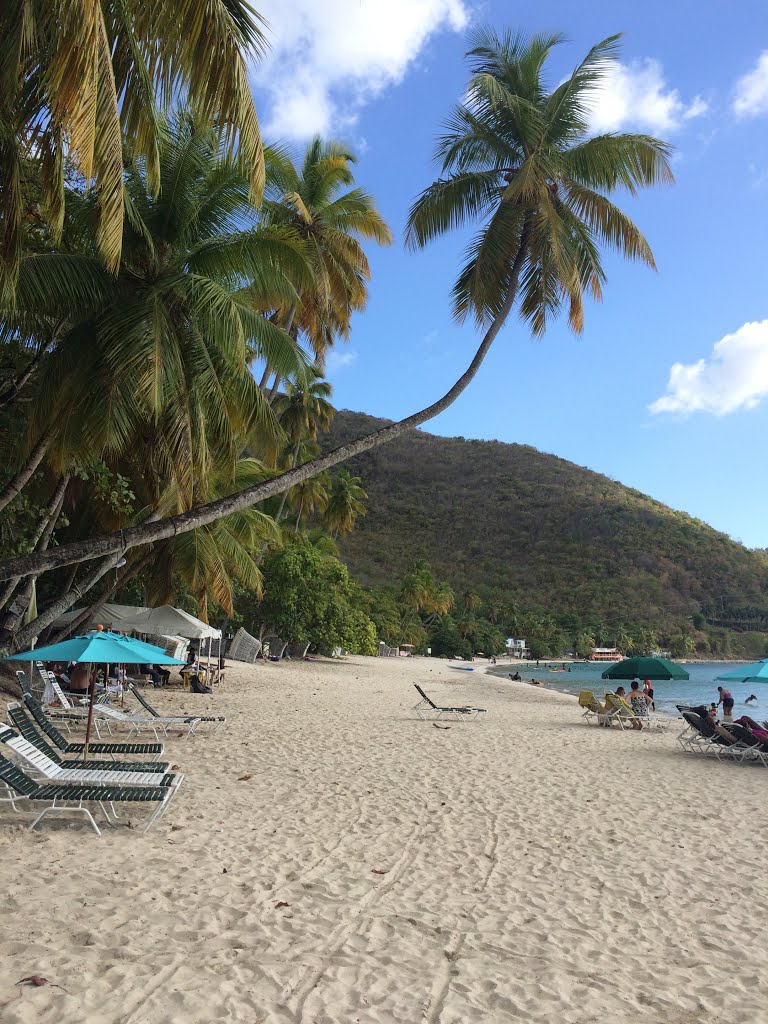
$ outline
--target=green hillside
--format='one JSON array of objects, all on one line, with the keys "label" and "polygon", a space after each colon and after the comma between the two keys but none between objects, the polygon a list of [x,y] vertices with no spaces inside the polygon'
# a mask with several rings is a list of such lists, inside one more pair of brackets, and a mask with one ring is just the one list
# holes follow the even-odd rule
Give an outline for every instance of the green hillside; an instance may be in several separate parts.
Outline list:
[{"label": "green hillside", "polygon": [[[768,625],[768,561],[763,552],[752,552],[704,523],[599,474],[527,446],[441,437],[418,431],[352,461],[348,467],[361,478],[369,497],[367,515],[342,542],[342,556],[362,583],[384,585],[398,578],[419,558],[426,558],[439,576],[459,590],[472,586],[486,598],[494,594],[511,595],[532,611],[613,622],[643,622],[662,629],[709,626],[764,631]],[[377,428],[386,422],[366,415],[339,411],[324,444],[332,446]]]}]

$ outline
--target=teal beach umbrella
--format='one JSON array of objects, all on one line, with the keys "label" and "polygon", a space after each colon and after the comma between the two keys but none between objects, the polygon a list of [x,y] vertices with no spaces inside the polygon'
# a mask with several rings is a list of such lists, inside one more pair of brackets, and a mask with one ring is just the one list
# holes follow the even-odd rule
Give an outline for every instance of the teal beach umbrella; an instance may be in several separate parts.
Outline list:
[{"label": "teal beach umbrella", "polygon": [[618,662],[612,665],[602,673],[602,679],[618,679],[681,680],[689,680],[689,674],[680,666],[664,658],[648,657],[635,657]]},{"label": "teal beach umbrella", "polygon": [[[94,631],[58,643],[15,654],[2,660],[13,661],[27,661],[66,662],[70,661],[89,664],[162,664],[185,665],[183,661],[168,656],[162,648],[118,634],[106,631]],[[89,694],[89,707],[84,748],[84,759],[87,763],[88,747],[91,733],[96,682],[92,679]]]},{"label": "teal beach umbrella", "polygon": [[168,656],[163,649],[132,638],[105,631],[94,631],[84,635],[71,638],[61,642],[12,655],[4,660],[13,661],[24,661],[37,660],[49,662],[72,662],[107,664],[123,663],[142,664],[157,663],[183,665],[183,661]]},{"label": "teal beach umbrella", "polygon": [[740,666],[716,677],[717,680],[736,682],[768,682],[768,659],[746,665]]}]

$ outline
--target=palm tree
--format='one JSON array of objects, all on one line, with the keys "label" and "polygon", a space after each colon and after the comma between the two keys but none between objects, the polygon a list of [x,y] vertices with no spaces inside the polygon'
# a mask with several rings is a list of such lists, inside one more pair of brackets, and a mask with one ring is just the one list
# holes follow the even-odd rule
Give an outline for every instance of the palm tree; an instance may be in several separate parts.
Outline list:
[{"label": "palm tree", "polygon": [[[332,392],[332,386],[322,378],[317,366],[307,367],[296,379],[286,382],[285,393],[275,396],[272,407],[291,445],[290,468],[294,468],[298,463],[302,446],[315,441],[319,431],[329,429],[335,410],[328,400]],[[276,522],[280,521],[288,494],[286,490],[275,516]],[[316,455],[319,450],[315,445],[311,455]]]},{"label": "palm tree", "polygon": [[311,477],[297,485],[288,492],[291,508],[296,514],[294,532],[298,532],[301,521],[305,518],[310,518],[317,512],[324,513],[328,507],[330,480],[328,474],[318,474],[316,477]]},{"label": "palm tree", "polygon": [[455,311],[460,318],[471,313],[485,330],[469,366],[442,398],[409,417],[339,447],[268,482],[168,520],[34,555],[7,560],[0,568],[0,579],[125,550],[136,544],[173,535],[265,499],[361,453],[388,442],[446,410],[471,382],[517,301],[519,314],[537,335],[544,332],[548,318],[566,305],[573,330],[582,329],[584,292],[599,298],[604,277],[599,246],[614,248],[627,257],[654,266],[651,250],[638,228],[607,197],[620,188],[632,194],[645,187],[672,181],[668,144],[640,134],[589,135],[589,114],[594,92],[616,57],[617,36],[600,42],[562,83],[549,93],[544,82],[545,63],[562,37],[536,36],[528,42],[514,36],[482,32],[469,54],[473,73],[467,89],[467,102],[458,106],[438,147],[443,176],[423,193],[411,211],[407,238],[418,248],[451,229],[480,219],[484,222],[454,289]]},{"label": "palm tree", "polygon": [[67,160],[99,189],[98,249],[111,273],[119,269],[123,221],[123,141],[130,146],[129,158],[144,162],[151,194],[156,197],[161,187],[160,157],[161,111],[182,96],[204,116],[216,119],[224,147],[231,155],[237,150],[255,202],[260,198],[264,183],[264,164],[257,118],[247,76],[247,59],[261,54],[265,47],[264,22],[246,0],[99,0],[5,0],[0,7],[0,179],[5,185],[0,191],[0,294],[12,287],[21,256],[24,194],[24,161],[32,154],[41,156],[43,192],[53,235],[60,235],[64,208],[64,171]]},{"label": "palm tree", "polygon": [[619,652],[625,654],[634,648],[634,642],[633,638],[629,633],[626,628],[620,628],[615,637],[615,645]]},{"label": "palm tree", "polygon": [[467,612],[471,613],[478,610],[482,605],[482,601],[479,595],[472,589],[468,589],[462,594],[461,601],[462,608]]},{"label": "palm tree", "polygon": [[[299,170],[287,155],[270,154],[269,181],[264,209],[269,223],[294,229],[306,243],[315,273],[312,286],[302,291],[300,304],[290,303],[278,310],[277,321],[297,333],[302,331],[312,347],[318,365],[321,369],[326,350],[338,338],[348,338],[351,314],[365,308],[370,267],[360,240],[371,239],[383,246],[392,242],[391,232],[376,209],[372,196],[355,186],[351,166],[355,161],[355,156],[337,142],[324,142],[317,136],[308,145]],[[273,367],[267,362],[262,385]],[[272,393],[281,379],[277,371]]]},{"label": "palm tree", "polygon": [[353,531],[357,517],[366,515],[366,511],[363,501],[367,499],[367,494],[362,488],[360,478],[352,476],[347,470],[341,470],[333,481],[324,512],[324,524],[331,532],[334,538]]},{"label": "palm tree", "polygon": [[[56,473],[95,456],[145,453],[148,475],[158,480],[158,494],[167,479],[174,479],[181,499],[168,513],[190,508],[195,479],[206,474],[214,451],[218,460],[227,452],[233,468],[238,440],[255,428],[276,438],[282,431],[247,367],[249,358],[268,358],[286,373],[299,372],[305,362],[289,335],[253,308],[259,292],[293,298],[310,277],[301,243],[283,229],[258,225],[250,202],[248,181],[232,163],[219,157],[219,137],[209,128],[183,113],[165,126],[159,149],[161,193],[153,199],[145,164],[134,164],[124,173],[127,210],[120,269],[116,279],[106,273],[87,239],[96,196],[71,196],[65,238],[73,251],[26,256],[22,261],[14,306],[6,319],[25,328],[31,315],[55,314],[62,325],[59,340],[43,364],[30,415],[30,452],[17,475],[29,479],[44,453]],[[0,509],[19,492],[16,477],[0,495]]]},{"label": "palm tree", "polygon": [[[229,615],[233,614],[233,585],[236,580],[260,597],[262,590],[262,575],[257,563],[258,556],[266,544],[280,545],[280,535],[272,518],[252,507],[166,542],[146,572],[146,587],[151,603],[174,603],[181,584],[196,601],[198,617],[207,622],[209,602],[213,601]],[[263,465],[254,459],[242,458],[237,461],[233,480],[227,466],[207,477],[203,485],[208,495],[235,488],[266,475]]]},{"label": "palm tree", "polygon": [[328,430],[336,411],[329,401],[333,387],[323,378],[318,365],[310,366],[294,379],[286,382],[285,393],[275,397],[273,407],[282,428],[290,441],[296,446],[304,437],[315,441],[319,432]]}]

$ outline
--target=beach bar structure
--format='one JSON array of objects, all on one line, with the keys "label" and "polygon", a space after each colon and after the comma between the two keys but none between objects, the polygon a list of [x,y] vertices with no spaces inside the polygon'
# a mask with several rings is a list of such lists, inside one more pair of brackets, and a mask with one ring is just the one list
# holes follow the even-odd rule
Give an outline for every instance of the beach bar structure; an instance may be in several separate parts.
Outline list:
[{"label": "beach bar structure", "polygon": [[594,647],[589,657],[589,661],[596,662],[610,662],[621,661],[623,656],[616,647],[610,648]]}]

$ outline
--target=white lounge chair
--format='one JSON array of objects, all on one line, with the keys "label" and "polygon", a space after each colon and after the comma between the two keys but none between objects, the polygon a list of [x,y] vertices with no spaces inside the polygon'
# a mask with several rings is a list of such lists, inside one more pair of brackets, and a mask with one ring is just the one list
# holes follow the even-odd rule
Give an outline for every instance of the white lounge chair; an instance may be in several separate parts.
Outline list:
[{"label": "white lounge chair", "polygon": [[8,726],[0,725],[0,742],[4,743],[20,760],[24,761],[29,770],[49,781],[88,784],[142,785],[177,788],[181,783],[184,775],[177,773],[161,773],[138,770],[134,771],[87,767],[68,768],[58,764],[43,751]]},{"label": "white lounge chair", "polygon": [[192,736],[201,723],[201,719],[193,716],[185,717],[173,717],[147,716],[125,711],[108,704],[94,705],[94,722],[99,735],[100,726],[106,725],[107,731],[111,735],[111,726],[128,729],[130,734],[134,732],[139,733],[143,730],[151,731],[158,739],[158,730],[165,736],[170,729],[179,729],[186,730],[186,737]]},{"label": "white lounge chair", "polygon": [[50,814],[73,813],[84,816],[95,832],[101,834],[88,804],[95,804],[100,807],[108,823],[114,826],[117,816],[114,805],[118,803],[154,804],[154,808],[142,827],[145,832],[165,811],[179,786],[135,786],[59,783],[39,784],[20,768],[5,757],[0,756],[0,782],[5,790],[5,796],[0,796],[0,800],[9,802],[15,812],[24,809],[25,801],[31,805],[43,803],[43,809],[29,826],[32,831],[42,819]]},{"label": "white lounge chair", "polygon": [[127,687],[135,697],[153,719],[158,721],[172,723],[176,725],[185,725],[191,722],[195,722],[194,732],[199,726],[209,725],[214,731],[226,727],[226,718],[222,716],[163,716],[150,704],[135,684],[131,681]]}]

